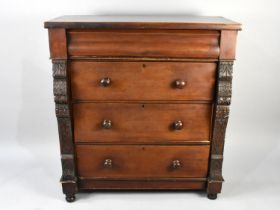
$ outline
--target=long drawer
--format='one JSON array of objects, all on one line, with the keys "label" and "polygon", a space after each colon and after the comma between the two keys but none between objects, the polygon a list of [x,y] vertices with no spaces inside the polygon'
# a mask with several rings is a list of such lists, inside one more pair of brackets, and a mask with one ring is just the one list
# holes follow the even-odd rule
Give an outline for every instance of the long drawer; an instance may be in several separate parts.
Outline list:
[{"label": "long drawer", "polygon": [[220,34],[218,31],[208,30],[135,30],[106,30],[70,30],[68,33],[68,54],[71,56],[105,56],[154,57],[176,57],[199,58],[219,58],[219,40]]},{"label": "long drawer", "polygon": [[82,61],[70,61],[72,96],[74,100],[212,100],[214,95],[216,68],[216,63],[175,62],[104,62]]},{"label": "long drawer", "polygon": [[194,178],[207,176],[209,152],[209,145],[199,146],[163,146],[141,145],[134,146],[130,145],[121,146],[87,145],[76,145],[76,151],[78,172],[78,176],[85,178],[133,178],[138,179],[166,177],[176,178],[183,177],[190,177]]},{"label": "long drawer", "polygon": [[76,142],[133,142],[154,141],[152,142],[169,141],[194,141],[209,140],[209,134],[211,126],[211,122],[212,104],[158,104],[118,103],[78,103],[73,105],[74,125],[74,134]]}]

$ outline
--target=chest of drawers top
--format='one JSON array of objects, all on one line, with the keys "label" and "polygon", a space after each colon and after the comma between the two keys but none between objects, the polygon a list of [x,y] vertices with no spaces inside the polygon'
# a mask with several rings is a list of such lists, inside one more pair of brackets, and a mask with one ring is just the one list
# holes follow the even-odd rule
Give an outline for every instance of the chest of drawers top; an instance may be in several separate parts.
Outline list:
[{"label": "chest of drawers top", "polygon": [[149,15],[145,16],[116,16],[112,15],[106,16],[84,15],[66,15],[49,20],[44,23],[45,28],[55,28],[78,29],[141,29],[200,29],[211,30],[209,29],[218,30],[241,30],[241,24],[231,20],[225,18],[220,16],[199,16],[177,15],[167,16],[169,15],[159,16],[153,16]]},{"label": "chest of drawers top", "polygon": [[[229,52],[235,43],[230,46],[226,43],[227,49],[221,48],[221,41],[225,42],[229,39],[234,38],[234,34],[229,32],[241,30],[240,24],[222,17],[178,16],[108,16],[64,16],[45,22],[45,27],[49,29],[51,49],[51,57],[56,58],[93,56],[120,57],[152,57],[183,58],[232,59],[234,52]],[[67,36],[67,43],[63,43],[63,37],[66,30]],[[225,32],[225,40],[220,40],[221,32]],[[60,43],[52,43],[55,40]],[[64,30],[59,33],[59,29]],[[54,34],[50,32],[58,31]]]},{"label": "chest of drawers top", "polygon": [[61,150],[62,174],[62,185],[67,201],[73,201],[78,190],[109,189],[206,189],[209,198],[214,199],[221,190],[223,180],[222,173],[223,147],[231,97],[232,66],[235,58],[236,33],[242,28],[240,24],[222,17],[160,16],[64,16],[45,22],[45,27],[48,28],[50,53],[53,64],[54,92]]}]

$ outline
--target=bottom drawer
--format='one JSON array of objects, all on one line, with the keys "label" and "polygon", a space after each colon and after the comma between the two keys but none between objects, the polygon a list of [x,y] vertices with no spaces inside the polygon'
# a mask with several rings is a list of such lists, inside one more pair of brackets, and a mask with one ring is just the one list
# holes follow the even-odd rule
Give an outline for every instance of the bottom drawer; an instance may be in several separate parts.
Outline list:
[{"label": "bottom drawer", "polygon": [[186,177],[191,178],[202,177],[206,177],[208,171],[209,145],[195,146],[197,145],[183,146],[171,146],[137,145],[77,145],[76,148],[78,175],[82,178],[128,178],[132,179],[155,178],[165,177],[170,178],[182,178]]}]

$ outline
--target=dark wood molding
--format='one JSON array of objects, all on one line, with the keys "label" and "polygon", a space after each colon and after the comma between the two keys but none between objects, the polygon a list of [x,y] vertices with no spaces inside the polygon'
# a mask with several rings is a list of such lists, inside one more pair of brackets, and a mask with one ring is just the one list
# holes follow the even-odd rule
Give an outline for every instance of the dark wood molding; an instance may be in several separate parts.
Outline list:
[{"label": "dark wood molding", "polygon": [[172,180],[147,180],[149,181],[143,180],[108,180],[80,179],[79,180],[79,191],[88,190],[186,190],[190,189],[195,190],[201,190],[205,189],[206,181],[194,181],[174,179]]},{"label": "dark wood molding", "polygon": [[209,175],[207,191],[210,195],[216,194],[221,192],[222,184],[223,180],[222,171],[223,155],[225,136],[226,130],[229,114],[229,106],[231,102],[232,83],[233,61],[219,61],[218,69],[218,73],[216,93],[216,99],[214,111],[214,117],[211,148],[211,155],[210,160]]},{"label": "dark wood molding", "polygon": [[193,58],[186,58],[162,57],[146,57],[120,56],[114,56],[116,57],[108,56],[69,56],[69,60],[73,60],[73,61],[77,60],[92,61],[101,61],[99,62],[106,61],[114,61],[119,62],[117,61],[135,62],[139,61],[140,62],[183,62],[188,62],[207,63],[216,62],[219,60],[217,59],[213,59],[207,58],[203,59]]},{"label": "dark wood molding", "polygon": [[207,181],[207,178],[203,178],[185,177],[178,177],[174,178],[166,177],[147,177],[139,179],[140,178],[134,177],[124,177],[126,178],[120,177],[109,178],[107,177],[81,177],[81,176],[77,179],[82,180],[96,180],[104,181],[102,180],[113,181],[166,181],[164,180],[169,181]]},{"label": "dark wood molding", "polygon": [[71,120],[71,108],[69,98],[69,93],[67,69],[67,59],[59,60],[55,59],[52,61],[53,65],[53,76],[54,80],[53,84],[53,88],[55,104],[55,109],[57,118],[59,134],[61,155],[62,170],[62,174],[61,181],[63,187],[63,191],[67,196],[72,198],[77,191],[77,182],[75,162],[74,148],[73,137],[73,128]]},{"label": "dark wood molding", "polygon": [[219,64],[219,75],[217,89],[217,102],[215,102],[219,105],[229,105],[231,104],[231,100],[232,84],[233,62],[231,61],[220,61]]},{"label": "dark wood molding", "polygon": [[219,16],[190,16],[186,15],[166,16],[104,16],[84,15],[80,16],[74,15],[76,16],[62,16],[45,22],[44,27],[49,29],[54,28],[81,29],[139,29],[143,30],[152,29],[172,29],[170,30],[179,29],[204,29],[208,30],[212,29],[217,30],[241,30],[241,24]]}]

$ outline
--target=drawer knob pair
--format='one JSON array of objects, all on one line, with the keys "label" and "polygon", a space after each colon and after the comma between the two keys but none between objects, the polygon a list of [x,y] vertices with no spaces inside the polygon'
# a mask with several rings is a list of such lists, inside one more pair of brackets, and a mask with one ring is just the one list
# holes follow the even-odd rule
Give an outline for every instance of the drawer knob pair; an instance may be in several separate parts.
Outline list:
[{"label": "drawer knob pair", "polygon": [[100,80],[100,85],[103,87],[107,87],[111,85],[111,79],[107,77]]},{"label": "drawer knob pair", "polygon": [[[100,85],[103,87],[107,87],[111,85],[111,79],[108,77],[104,78],[100,80]],[[185,87],[186,83],[185,81],[181,80],[175,80],[174,84],[176,88],[181,89],[183,89]]]},{"label": "drawer knob pair", "polygon": [[[106,129],[110,129],[112,126],[112,121],[110,120],[105,120],[107,119],[103,120],[101,125],[102,127],[102,128]],[[183,128],[183,122],[180,120],[176,121],[173,123],[173,129],[178,130],[184,129]]]},{"label": "drawer knob pair", "polygon": [[[173,160],[172,163],[172,168],[175,169],[181,168],[182,166],[181,162],[178,160]],[[108,168],[112,168],[113,164],[113,161],[110,159],[105,159],[104,162],[104,167]]]}]

